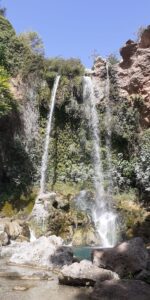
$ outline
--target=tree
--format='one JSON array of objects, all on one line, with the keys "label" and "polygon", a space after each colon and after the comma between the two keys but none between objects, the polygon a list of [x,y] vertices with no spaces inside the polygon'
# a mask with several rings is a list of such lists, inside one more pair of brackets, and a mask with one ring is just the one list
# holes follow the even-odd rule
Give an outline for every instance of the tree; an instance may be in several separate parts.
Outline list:
[{"label": "tree", "polygon": [[28,32],[20,34],[19,38],[20,40],[21,41],[32,50],[34,54],[43,55],[44,55],[44,48],[42,39],[40,38],[36,32]]},{"label": "tree", "polygon": [[[0,5],[0,14],[1,16],[5,16],[6,12],[6,8],[1,6],[1,3]],[[0,2],[1,2],[1,1],[0,0]]]},{"label": "tree", "polygon": [[115,65],[115,64],[119,63],[119,60],[116,54],[112,53],[108,56],[107,61],[108,59],[108,61],[111,65]]}]

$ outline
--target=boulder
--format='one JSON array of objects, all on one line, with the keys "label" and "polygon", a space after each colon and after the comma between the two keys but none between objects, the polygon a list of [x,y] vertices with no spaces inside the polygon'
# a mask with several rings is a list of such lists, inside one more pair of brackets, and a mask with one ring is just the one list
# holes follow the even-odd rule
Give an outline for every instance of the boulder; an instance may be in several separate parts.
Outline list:
[{"label": "boulder", "polygon": [[138,273],[135,277],[135,279],[144,281],[150,284],[150,271],[148,270],[142,270],[142,271]]},{"label": "boulder", "polygon": [[71,264],[73,261],[73,252],[71,248],[70,247],[66,247],[62,246],[63,247],[60,247],[56,250],[54,254],[51,258],[51,262],[55,265],[57,266],[58,265],[60,266],[67,265]]},{"label": "boulder", "polygon": [[77,261],[69,266],[64,266],[59,275],[59,283],[61,284],[79,286],[90,286],[88,285],[94,286],[94,285],[97,280],[101,281],[113,279],[119,279],[118,275],[115,273],[111,271],[102,269],[95,266],[93,266],[92,262],[91,262],[87,260],[84,260],[79,263]]},{"label": "boulder", "polygon": [[13,221],[7,221],[5,224],[5,229],[4,229],[8,236],[11,240],[15,240],[20,236],[22,236],[26,238],[24,239],[29,239],[30,237],[30,232],[28,224],[25,222],[20,220],[17,220]]},{"label": "boulder", "polygon": [[128,40],[125,45],[125,46],[120,49],[120,53],[123,59],[123,60],[127,60],[127,62],[136,51],[137,47],[137,45],[134,41],[130,40]]},{"label": "boulder", "polygon": [[18,252],[18,249],[21,245],[21,243],[14,242],[8,245],[9,246],[1,247],[0,250],[0,257],[4,258],[5,257],[9,257],[13,255],[17,250]]},{"label": "boulder", "polygon": [[147,284],[141,281],[137,280],[111,280],[103,282],[98,281],[95,286],[90,299],[95,300],[149,300],[150,298],[150,286]]},{"label": "boulder", "polygon": [[123,278],[132,274],[134,275],[137,272],[139,272],[147,267],[148,261],[148,253],[141,238],[135,238],[128,241],[122,243],[113,248],[101,249],[93,250],[92,254],[92,258],[93,264],[99,267],[112,270],[118,274],[122,278]]},{"label": "boulder", "polygon": [[7,233],[3,231],[0,231],[0,244],[1,246],[5,246],[9,243],[9,239]]},{"label": "boulder", "polygon": [[14,240],[21,234],[22,230],[22,229],[18,222],[17,221],[13,221],[11,222],[7,222],[5,225],[5,231],[8,235],[10,239]]},{"label": "boulder", "polygon": [[36,240],[32,242],[28,243],[29,242],[24,242],[20,244],[18,242],[18,246],[13,250],[15,250],[13,255],[11,256],[10,261],[12,263],[23,265],[29,265],[41,267],[47,267],[45,268],[52,267],[61,266],[67,264],[72,263],[73,258],[73,254],[71,254],[71,250],[64,247],[63,246],[63,240],[59,237],[52,235],[54,236],[47,237],[43,236]]},{"label": "boulder", "polygon": [[85,245],[89,246],[89,245],[93,246],[94,245],[98,245],[100,243],[100,239],[93,226],[91,225],[90,225],[83,227],[83,226],[76,229],[73,236],[72,241],[72,245],[75,246]]}]

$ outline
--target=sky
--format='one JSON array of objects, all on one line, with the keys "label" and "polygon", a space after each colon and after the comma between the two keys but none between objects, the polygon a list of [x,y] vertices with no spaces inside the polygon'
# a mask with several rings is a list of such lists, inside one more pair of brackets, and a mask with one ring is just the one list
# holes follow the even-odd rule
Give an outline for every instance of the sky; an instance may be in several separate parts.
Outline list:
[{"label": "sky", "polygon": [[93,54],[96,53],[103,57],[107,57],[110,53],[118,54],[121,47],[129,38],[136,39],[136,33],[140,26],[146,26],[150,24],[150,0],[68,0],[2,0],[1,4],[7,8],[7,17],[13,25],[17,33],[29,31],[37,31],[44,43],[46,56],[51,57],[61,56],[67,58],[73,57],[80,58],[83,64],[87,67],[91,67]]}]

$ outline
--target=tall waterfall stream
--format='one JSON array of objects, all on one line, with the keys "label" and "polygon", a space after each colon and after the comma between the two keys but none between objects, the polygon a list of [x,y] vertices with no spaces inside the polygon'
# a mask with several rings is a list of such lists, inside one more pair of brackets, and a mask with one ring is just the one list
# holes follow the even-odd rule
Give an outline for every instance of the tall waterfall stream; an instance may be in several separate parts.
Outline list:
[{"label": "tall waterfall stream", "polygon": [[116,241],[116,215],[113,211],[111,203],[112,197],[112,188],[109,188],[112,186],[111,173],[111,141],[110,143],[111,135],[111,129],[110,124],[111,112],[109,108],[109,81],[108,72],[107,70],[106,97],[107,99],[106,118],[110,117],[109,118],[106,129],[107,133],[106,144],[107,149],[108,171],[109,176],[107,176],[109,180],[108,186],[108,196],[104,189],[104,172],[102,163],[101,144],[100,129],[99,131],[100,124],[96,107],[96,96],[95,98],[93,83],[91,78],[87,76],[84,77],[84,81],[83,96],[85,107],[85,113],[89,123],[89,130],[91,135],[92,141],[93,146],[91,155],[92,159],[94,172],[94,176],[93,180],[96,194],[95,205],[92,210],[92,215],[95,226],[99,234],[101,241],[102,247],[110,247],[115,245]]},{"label": "tall waterfall stream", "polygon": [[53,88],[51,97],[49,113],[47,126],[46,133],[45,141],[44,150],[42,158],[41,171],[40,189],[40,194],[42,194],[45,192],[46,176],[47,167],[48,159],[48,153],[50,138],[51,129],[52,125],[52,120],[54,108],[56,95],[59,82],[60,78],[60,76],[58,75],[55,80]]}]

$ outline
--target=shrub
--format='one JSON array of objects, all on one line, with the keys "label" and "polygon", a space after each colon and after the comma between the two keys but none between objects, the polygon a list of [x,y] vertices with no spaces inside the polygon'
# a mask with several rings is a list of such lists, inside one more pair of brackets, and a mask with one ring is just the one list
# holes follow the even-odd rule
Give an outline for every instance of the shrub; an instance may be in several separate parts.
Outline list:
[{"label": "shrub", "polygon": [[9,87],[9,77],[6,71],[3,67],[0,67],[0,118],[5,116],[9,114],[9,113],[16,105],[16,104],[10,92]]},{"label": "shrub", "polygon": [[138,186],[140,187],[141,191],[145,191],[150,193],[150,129],[148,129],[143,132],[140,140],[139,149],[139,153],[137,161],[135,165],[135,172]]}]

